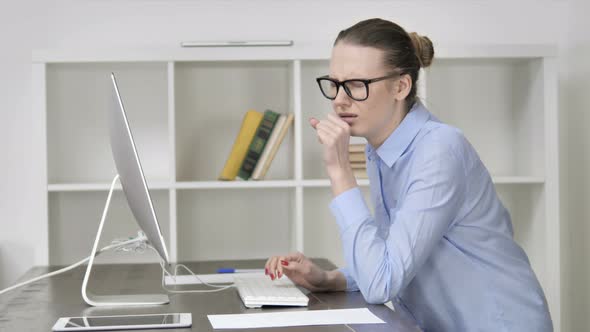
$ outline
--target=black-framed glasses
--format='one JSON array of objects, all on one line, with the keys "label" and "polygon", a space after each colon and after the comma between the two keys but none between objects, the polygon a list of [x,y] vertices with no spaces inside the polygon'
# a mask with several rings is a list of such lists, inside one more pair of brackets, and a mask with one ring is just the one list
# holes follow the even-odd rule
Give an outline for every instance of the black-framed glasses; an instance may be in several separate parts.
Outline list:
[{"label": "black-framed glasses", "polygon": [[357,101],[363,101],[367,99],[369,95],[369,84],[391,78],[399,76],[399,72],[385,76],[372,79],[352,79],[341,81],[331,78],[327,75],[316,78],[318,84],[323,95],[330,100],[334,100],[338,94],[340,86],[342,86],[349,97]]}]

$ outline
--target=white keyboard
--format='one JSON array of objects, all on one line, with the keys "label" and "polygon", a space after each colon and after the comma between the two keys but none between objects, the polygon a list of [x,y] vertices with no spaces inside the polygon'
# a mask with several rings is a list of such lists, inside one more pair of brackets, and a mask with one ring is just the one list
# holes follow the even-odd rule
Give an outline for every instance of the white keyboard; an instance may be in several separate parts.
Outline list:
[{"label": "white keyboard", "polygon": [[258,276],[241,276],[235,274],[234,280],[235,285],[242,300],[246,307],[251,308],[259,308],[266,305],[279,306],[308,306],[309,298],[300,290],[285,276],[279,279],[271,280],[268,276],[262,275]]}]

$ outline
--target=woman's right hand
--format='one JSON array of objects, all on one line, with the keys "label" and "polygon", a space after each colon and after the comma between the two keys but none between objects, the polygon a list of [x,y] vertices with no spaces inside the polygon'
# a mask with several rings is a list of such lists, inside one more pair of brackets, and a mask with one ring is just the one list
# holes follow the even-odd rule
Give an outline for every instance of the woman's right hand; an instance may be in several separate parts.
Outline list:
[{"label": "woman's right hand", "polygon": [[269,258],[265,265],[265,274],[267,275],[273,280],[280,278],[284,275],[296,284],[301,286],[311,291],[325,291],[330,290],[326,286],[327,276],[328,272],[325,270],[319,267],[301,253],[297,252],[282,256],[274,256]]},{"label": "woman's right hand", "polygon": [[337,196],[343,192],[358,186],[350,164],[349,156],[350,126],[334,112],[330,112],[325,119],[321,120],[312,117],[309,121],[310,125],[315,129],[319,141],[323,146],[323,159],[329,179],[330,178],[333,195]]},{"label": "woman's right hand", "polygon": [[312,117],[308,120],[313,129],[315,129],[318,140],[324,147],[323,158],[324,163],[329,176],[332,177],[340,173],[348,171],[352,172],[350,167],[349,156],[350,126],[344,121],[334,112],[330,112],[325,119],[320,120]]}]

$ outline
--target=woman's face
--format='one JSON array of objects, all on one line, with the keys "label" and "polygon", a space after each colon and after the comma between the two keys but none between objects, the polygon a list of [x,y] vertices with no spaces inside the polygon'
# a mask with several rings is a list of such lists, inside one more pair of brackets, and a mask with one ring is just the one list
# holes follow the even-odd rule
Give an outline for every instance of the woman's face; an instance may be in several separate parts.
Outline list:
[{"label": "woman's face", "polygon": [[[332,102],[333,110],[345,121],[350,125],[352,136],[363,136],[375,147],[379,145],[386,139],[402,120],[404,115],[400,106],[399,95],[396,91],[398,79],[392,78],[369,84],[369,91],[368,98],[363,101],[356,101],[348,96],[341,86],[336,97]],[[382,77],[392,73],[383,63],[384,52],[376,48],[355,45],[345,42],[338,42],[333,48],[331,57],[329,77],[341,81],[352,79],[372,79]]]}]

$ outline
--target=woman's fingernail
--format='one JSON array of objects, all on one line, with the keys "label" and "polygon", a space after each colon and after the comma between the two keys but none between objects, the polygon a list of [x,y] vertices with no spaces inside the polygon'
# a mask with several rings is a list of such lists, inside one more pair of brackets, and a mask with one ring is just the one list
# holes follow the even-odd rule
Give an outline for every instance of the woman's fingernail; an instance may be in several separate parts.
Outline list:
[{"label": "woman's fingernail", "polygon": [[274,280],[275,278],[273,274],[270,274],[271,280]]},{"label": "woman's fingernail", "polygon": [[282,273],[280,272],[278,272],[278,278],[281,278]]},{"label": "woman's fingernail", "polygon": [[265,268],[265,275],[268,275],[268,268]]},{"label": "woman's fingernail", "polygon": [[288,266],[288,262],[283,260],[281,260],[281,264],[284,266]]}]

